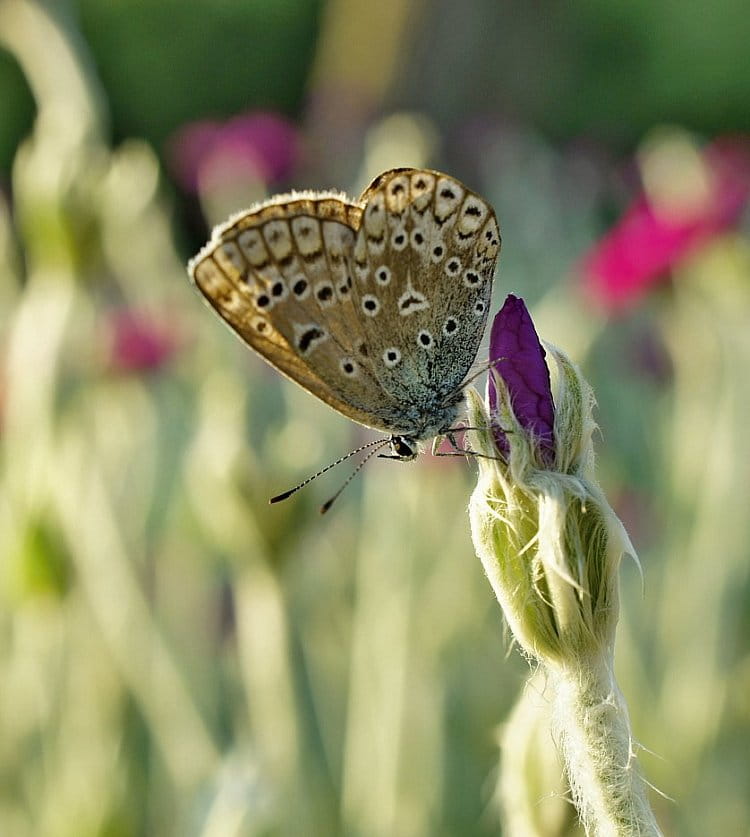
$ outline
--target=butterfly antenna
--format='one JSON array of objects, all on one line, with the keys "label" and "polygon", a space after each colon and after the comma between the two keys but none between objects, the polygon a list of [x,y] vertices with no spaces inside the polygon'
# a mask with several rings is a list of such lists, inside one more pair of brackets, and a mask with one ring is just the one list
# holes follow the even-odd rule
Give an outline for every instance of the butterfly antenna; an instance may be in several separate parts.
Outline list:
[{"label": "butterfly antenna", "polygon": [[390,442],[390,438],[381,441],[379,446],[370,451],[356,467],[333,496],[321,506],[320,513],[325,514],[331,507],[335,501],[354,478],[361,470],[364,466],[379,450]]},{"label": "butterfly antenna", "polygon": [[388,440],[378,439],[367,443],[351,451],[309,477],[294,487],[280,494],[273,497],[269,500],[269,504],[278,503],[288,498],[315,479],[339,464],[367,449],[376,446],[374,453],[390,441]]}]

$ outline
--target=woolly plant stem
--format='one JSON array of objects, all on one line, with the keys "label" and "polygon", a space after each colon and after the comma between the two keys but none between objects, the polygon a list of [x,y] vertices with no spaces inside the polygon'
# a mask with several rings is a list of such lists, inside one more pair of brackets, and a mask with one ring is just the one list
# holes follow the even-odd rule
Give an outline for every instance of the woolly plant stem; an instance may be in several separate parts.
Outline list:
[{"label": "woolly plant stem", "polygon": [[550,672],[553,733],[564,762],[574,802],[587,833],[601,837],[657,837],[661,834],[648,802],[645,784],[637,768],[627,709],[611,669],[611,660],[589,660],[579,667],[567,666]]},{"label": "woolly plant stem", "polygon": [[[472,444],[485,458],[479,460],[480,478],[469,505],[474,545],[516,641],[527,657],[541,664],[548,686],[553,734],[563,760],[574,802],[587,835],[603,837],[660,837],[661,833],[649,806],[646,785],[639,772],[627,710],[613,674],[613,647],[619,607],[619,567],[623,554],[636,555],[628,536],[595,480],[591,436],[595,427],[592,415],[593,395],[579,371],[558,351],[548,346],[556,366],[555,463],[542,461],[534,435],[527,433],[514,414],[508,390],[498,377],[498,416],[490,416],[476,393],[468,392],[469,421],[473,427],[489,429],[473,431]],[[494,434],[489,428],[494,418],[507,428],[509,459],[499,456]],[[504,758],[512,770],[513,754],[505,753]]]}]

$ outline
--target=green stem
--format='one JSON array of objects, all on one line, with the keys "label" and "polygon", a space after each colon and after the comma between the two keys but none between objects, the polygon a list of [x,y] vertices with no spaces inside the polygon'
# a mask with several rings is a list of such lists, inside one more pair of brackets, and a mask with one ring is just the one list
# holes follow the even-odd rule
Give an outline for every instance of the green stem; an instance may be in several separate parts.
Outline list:
[{"label": "green stem", "polygon": [[611,666],[611,656],[605,653],[601,659],[589,660],[577,666],[568,664],[550,672],[553,695],[552,713],[554,734],[566,765],[569,782],[575,803],[587,834],[602,837],[657,837],[662,834],[649,806],[645,782],[639,773],[626,705],[617,685]]}]

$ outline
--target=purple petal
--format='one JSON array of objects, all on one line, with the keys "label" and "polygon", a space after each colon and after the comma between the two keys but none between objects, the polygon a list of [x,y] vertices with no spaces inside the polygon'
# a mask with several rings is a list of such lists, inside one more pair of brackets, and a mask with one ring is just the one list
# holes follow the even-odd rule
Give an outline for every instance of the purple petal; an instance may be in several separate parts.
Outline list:
[{"label": "purple petal", "polygon": [[[490,339],[490,362],[497,361],[494,368],[503,380],[509,392],[511,405],[517,419],[522,427],[539,440],[539,446],[545,460],[549,465],[554,459],[554,406],[551,390],[549,371],[545,361],[545,353],[523,300],[509,294],[503,306],[494,319]],[[488,384],[488,397],[491,414],[497,411],[498,399],[494,379],[490,374]],[[502,429],[496,426],[495,436],[499,449],[507,456],[509,452],[508,440]]]}]

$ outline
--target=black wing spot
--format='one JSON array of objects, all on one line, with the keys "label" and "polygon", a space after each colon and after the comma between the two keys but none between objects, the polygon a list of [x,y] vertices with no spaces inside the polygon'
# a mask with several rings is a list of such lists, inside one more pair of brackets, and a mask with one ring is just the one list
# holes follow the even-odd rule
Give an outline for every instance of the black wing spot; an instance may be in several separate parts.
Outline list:
[{"label": "black wing spot", "polygon": [[402,310],[406,310],[413,305],[421,304],[424,300],[421,298],[412,295],[407,297],[401,302],[400,307]]},{"label": "black wing spot", "polygon": [[440,191],[440,196],[446,199],[455,199],[456,195],[451,189],[446,187]]},{"label": "black wing spot", "polygon": [[308,284],[305,279],[298,279],[293,286],[293,291],[295,295],[300,296],[307,290]]},{"label": "black wing spot", "polygon": [[312,327],[303,333],[300,337],[298,344],[299,350],[304,354],[309,349],[312,342],[319,339],[324,336],[324,332],[319,327]]},{"label": "black wing spot", "polygon": [[326,285],[318,289],[316,295],[318,299],[322,302],[327,301],[331,299],[333,295],[333,289],[329,286]]},{"label": "black wing spot", "polygon": [[446,320],[444,327],[445,334],[451,334],[457,330],[458,324],[454,318],[450,317]]}]

